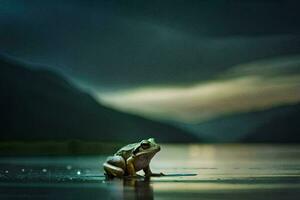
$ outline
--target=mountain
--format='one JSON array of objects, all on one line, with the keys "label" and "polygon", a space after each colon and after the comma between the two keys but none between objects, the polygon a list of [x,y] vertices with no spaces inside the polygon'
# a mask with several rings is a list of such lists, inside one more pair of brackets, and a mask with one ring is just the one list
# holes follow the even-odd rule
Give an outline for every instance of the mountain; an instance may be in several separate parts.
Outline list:
[{"label": "mountain", "polygon": [[273,116],[270,120],[258,127],[244,138],[243,138],[242,142],[252,142],[259,143],[263,142],[282,143],[300,143],[300,128],[299,124],[300,120],[300,103],[292,106],[287,106],[284,108],[287,112],[282,112],[277,115]]},{"label": "mountain", "polygon": [[300,117],[300,103],[296,104],[290,105],[284,105],[267,109],[265,110],[234,114],[222,116],[194,125],[182,125],[181,127],[205,139],[205,141],[212,142],[300,142],[300,130],[298,124]]},{"label": "mountain", "polygon": [[196,137],[180,129],[164,123],[117,111],[99,104],[93,97],[77,88],[59,74],[48,70],[37,69],[34,65],[17,61],[6,56],[0,56],[0,89],[1,93],[0,108],[0,120],[1,140],[57,140],[72,139],[133,142],[145,138],[152,137],[156,138],[158,142],[192,142],[199,141]]}]

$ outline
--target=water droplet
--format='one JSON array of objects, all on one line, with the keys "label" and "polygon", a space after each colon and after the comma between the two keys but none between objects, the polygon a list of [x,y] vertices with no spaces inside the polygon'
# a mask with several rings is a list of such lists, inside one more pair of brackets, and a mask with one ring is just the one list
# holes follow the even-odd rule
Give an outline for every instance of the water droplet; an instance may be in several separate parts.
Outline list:
[{"label": "water droplet", "polygon": [[44,168],[43,170],[42,168],[42,172],[45,172],[43,173],[47,172],[47,169]]},{"label": "water droplet", "polygon": [[25,172],[25,169],[21,169],[22,172]]},{"label": "water droplet", "polygon": [[69,170],[73,169],[72,168],[72,166],[71,165],[67,165],[66,169],[67,168]]},{"label": "water droplet", "polygon": [[77,175],[81,175],[81,171],[77,171]]},{"label": "water droplet", "polygon": [[5,173],[9,173],[8,169],[7,171],[6,169]]}]

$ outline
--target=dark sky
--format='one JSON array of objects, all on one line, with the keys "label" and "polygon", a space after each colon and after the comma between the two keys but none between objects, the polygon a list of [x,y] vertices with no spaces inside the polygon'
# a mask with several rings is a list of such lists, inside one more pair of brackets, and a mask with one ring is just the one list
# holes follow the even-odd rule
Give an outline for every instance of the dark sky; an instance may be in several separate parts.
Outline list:
[{"label": "dark sky", "polygon": [[164,83],[181,83],[197,81],[210,78],[235,64],[266,57],[290,54],[297,54],[300,50],[300,13],[296,1],[236,1],[180,1],[176,0],[152,1],[105,1],[23,0],[1,0],[0,5],[0,42],[2,51],[37,62],[48,64],[54,67],[59,67],[78,78],[101,87],[112,86],[127,86],[143,84]]},{"label": "dark sky", "polygon": [[[219,80],[233,75],[229,73],[238,66],[255,62],[267,62],[272,65],[262,77],[273,75],[273,65],[288,65],[288,71],[281,67],[277,75],[286,72],[300,73],[298,56],[300,52],[300,14],[298,1],[267,1],[259,0],[237,1],[165,0],[96,1],[90,0],[0,0],[0,51],[53,68],[65,74],[79,84],[99,93],[101,98],[101,93],[136,89],[146,87],[187,87],[211,81]],[[293,56],[292,63],[285,60]]]}]

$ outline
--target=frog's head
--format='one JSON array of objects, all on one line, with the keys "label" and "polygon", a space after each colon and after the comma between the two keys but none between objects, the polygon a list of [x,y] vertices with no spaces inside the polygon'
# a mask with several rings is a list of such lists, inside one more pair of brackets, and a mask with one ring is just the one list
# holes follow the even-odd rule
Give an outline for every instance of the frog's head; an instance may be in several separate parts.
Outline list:
[{"label": "frog's head", "polygon": [[146,140],[141,140],[143,141],[139,142],[137,147],[134,151],[134,153],[136,156],[141,155],[146,155],[146,154],[152,157],[158,152],[160,151],[160,146],[155,142],[154,138],[150,138]]}]

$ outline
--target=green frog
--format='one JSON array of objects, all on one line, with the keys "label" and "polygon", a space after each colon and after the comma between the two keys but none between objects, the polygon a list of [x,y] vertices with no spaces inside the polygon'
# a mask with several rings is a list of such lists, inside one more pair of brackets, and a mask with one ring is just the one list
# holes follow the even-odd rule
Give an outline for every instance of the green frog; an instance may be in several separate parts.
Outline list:
[{"label": "green frog", "polygon": [[106,161],[103,165],[106,175],[106,176],[111,178],[115,177],[119,177],[119,178],[127,176],[139,176],[135,173],[143,169],[146,177],[155,176],[163,176],[163,173],[153,173],[150,168],[150,162],[156,153],[160,151],[160,146],[155,142],[154,138],[150,138],[140,142],[127,145],[118,150],[113,156],[108,157]]}]

